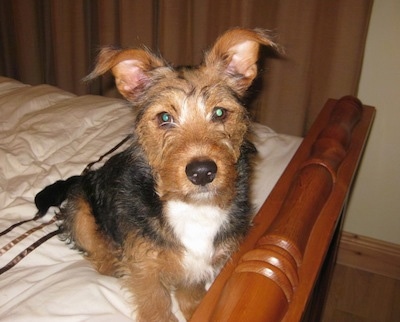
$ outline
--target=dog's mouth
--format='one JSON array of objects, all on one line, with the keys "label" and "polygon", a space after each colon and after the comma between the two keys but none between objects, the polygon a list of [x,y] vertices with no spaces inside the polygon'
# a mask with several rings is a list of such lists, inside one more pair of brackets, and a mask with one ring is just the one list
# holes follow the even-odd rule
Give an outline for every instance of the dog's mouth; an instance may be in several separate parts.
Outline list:
[{"label": "dog's mouth", "polygon": [[190,194],[190,197],[196,200],[202,201],[206,200],[210,200],[217,196],[218,194],[215,188],[210,187],[212,186],[207,185],[205,186],[201,186],[196,189],[195,190],[195,191]]},{"label": "dog's mouth", "polygon": [[229,206],[235,194],[236,193],[228,188],[224,189],[213,184],[209,184],[204,186],[198,186],[195,188],[183,198],[183,200],[190,203],[203,204],[213,204],[222,208],[223,209]]}]

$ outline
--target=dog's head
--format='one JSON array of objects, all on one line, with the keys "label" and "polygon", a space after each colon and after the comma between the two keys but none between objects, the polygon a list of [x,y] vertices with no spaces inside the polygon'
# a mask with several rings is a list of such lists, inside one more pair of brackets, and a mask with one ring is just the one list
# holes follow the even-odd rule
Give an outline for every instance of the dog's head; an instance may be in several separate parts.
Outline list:
[{"label": "dog's head", "polygon": [[100,52],[95,70],[87,77],[91,79],[111,70],[115,78],[118,91],[138,109],[138,116],[136,126],[139,141],[145,152],[156,179],[157,191],[162,199],[175,199],[193,202],[212,201],[221,205],[227,205],[235,195],[237,171],[236,165],[248,130],[248,120],[247,111],[240,102],[256,76],[258,55],[260,45],[275,46],[264,30],[233,29],[222,35],[205,55],[203,63],[195,67],[183,67],[173,68],[162,59],[145,49],[135,49],[119,50],[111,48],[105,48]]}]

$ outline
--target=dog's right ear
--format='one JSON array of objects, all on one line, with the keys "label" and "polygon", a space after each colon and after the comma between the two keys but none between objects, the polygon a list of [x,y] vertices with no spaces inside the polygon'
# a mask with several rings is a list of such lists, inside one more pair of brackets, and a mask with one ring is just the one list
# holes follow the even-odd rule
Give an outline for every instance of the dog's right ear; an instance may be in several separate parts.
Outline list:
[{"label": "dog's right ear", "polygon": [[165,62],[160,58],[156,56],[149,51],[144,49],[129,49],[123,50],[110,47],[105,47],[100,51],[95,68],[84,80],[91,80],[111,70],[115,78],[116,85],[120,93],[127,99],[131,101],[143,90],[150,81],[150,78],[148,72],[158,67],[165,66]]},{"label": "dog's right ear", "polygon": [[254,29],[234,28],[226,32],[219,37],[212,48],[205,56],[205,67],[215,69],[223,76],[234,91],[241,96],[244,94],[255,78],[257,74],[257,64],[259,49],[260,45],[269,46],[277,49],[279,48],[271,39],[270,33],[266,30],[256,28]]}]

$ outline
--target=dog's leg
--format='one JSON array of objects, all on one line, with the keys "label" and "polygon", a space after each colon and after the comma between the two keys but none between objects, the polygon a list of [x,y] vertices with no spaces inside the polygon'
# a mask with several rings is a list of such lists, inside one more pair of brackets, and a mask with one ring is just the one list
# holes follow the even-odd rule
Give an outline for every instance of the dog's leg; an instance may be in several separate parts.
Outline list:
[{"label": "dog's leg", "polygon": [[68,202],[67,207],[63,210],[63,214],[66,215],[66,222],[69,232],[70,237],[78,248],[84,252],[86,257],[101,274],[108,275],[115,275],[118,259],[118,251],[113,245],[110,239],[100,231],[96,223],[89,204],[82,198],[77,198]]},{"label": "dog's leg", "polygon": [[176,279],[180,278],[182,269],[179,262],[176,250],[172,250],[164,249],[140,237],[132,236],[133,238],[127,241],[125,245],[124,254],[121,264],[123,279],[123,284],[133,295],[133,303],[136,308],[136,317],[138,321],[178,321],[172,311],[172,305],[171,290],[176,283]]},{"label": "dog's leg", "polygon": [[169,290],[159,282],[157,277],[155,278],[151,272],[147,272],[150,274],[141,281],[139,281],[135,278],[128,283],[133,287],[129,289],[135,294],[134,299],[134,305],[136,308],[136,320],[139,322],[158,321],[163,322],[177,322],[178,320],[172,312],[172,302]]},{"label": "dog's leg", "polygon": [[183,287],[177,288],[175,292],[175,296],[178,302],[180,309],[187,321],[188,321],[204,296],[206,292],[204,283],[198,283],[200,284],[187,285]]}]

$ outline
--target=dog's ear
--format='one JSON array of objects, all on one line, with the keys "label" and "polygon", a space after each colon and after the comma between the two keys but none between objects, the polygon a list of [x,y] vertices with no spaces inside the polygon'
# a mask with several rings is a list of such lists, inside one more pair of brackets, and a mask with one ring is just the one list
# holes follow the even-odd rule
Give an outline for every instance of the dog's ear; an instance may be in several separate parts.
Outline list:
[{"label": "dog's ear", "polygon": [[212,48],[205,56],[205,64],[207,68],[217,68],[219,72],[226,76],[230,85],[239,95],[243,95],[257,75],[257,63],[260,45],[270,46],[277,48],[276,44],[272,42],[267,31],[260,29],[246,29],[237,28],[228,31],[219,37]]},{"label": "dog's ear", "polygon": [[149,72],[155,68],[165,66],[165,62],[160,58],[156,56],[149,51],[144,49],[129,49],[123,50],[110,47],[103,47],[98,56],[95,68],[84,80],[90,80],[99,76],[111,70],[115,78],[116,85],[120,93],[128,100],[134,100],[138,93],[142,91],[150,81]]}]

